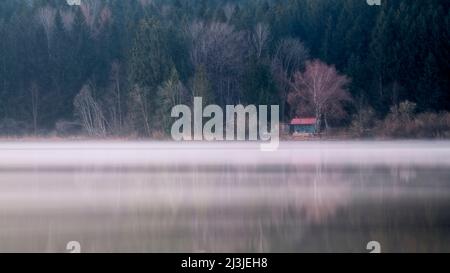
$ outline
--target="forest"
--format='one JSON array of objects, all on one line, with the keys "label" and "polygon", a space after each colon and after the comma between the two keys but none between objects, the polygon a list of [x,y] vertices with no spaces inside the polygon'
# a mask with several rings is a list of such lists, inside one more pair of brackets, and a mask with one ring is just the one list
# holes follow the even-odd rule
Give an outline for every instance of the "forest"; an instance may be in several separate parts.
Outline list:
[{"label": "forest", "polygon": [[164,138],[170,131],[171,122],[170,109],[177,104],[191,104],[195,96],[203,97],[204,103],[222,106],[230,104],[280,105],[280,120],[285,123],[295,116],[314,116],[327,131],[344,131],[353,136],[428,137],[450,137],[450,60],[450,0],[382,0],[381,6],[371,6],[364,0],[81,0],[81,5],[69,5],[63,0],[1,0],[0,6],[0,136],[63,136],[84,135],[94,137],[125,137]]}]

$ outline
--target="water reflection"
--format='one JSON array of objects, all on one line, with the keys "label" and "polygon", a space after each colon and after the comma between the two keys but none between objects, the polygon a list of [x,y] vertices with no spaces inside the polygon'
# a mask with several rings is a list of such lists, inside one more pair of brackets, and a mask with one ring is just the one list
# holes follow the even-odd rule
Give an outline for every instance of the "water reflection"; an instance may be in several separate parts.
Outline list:
[{"label": "water reflection", "polygon": [[81,243],[82,251],[133,252],[327,252],[366,252],[365,246],[368,241],[375,240],[381,243],[383,251],[413,252],[418,251],[450,251],[450,143],[444,142],[283,143],[280,151],[269,153],[260,152],[250,144],[192,145],[159,143],[104,144],[100,143],[83,144],[77,143],[48,144],[44,143],[0,143],[0,251],[36,251],[63,252],[67,242],[75,240]]}]

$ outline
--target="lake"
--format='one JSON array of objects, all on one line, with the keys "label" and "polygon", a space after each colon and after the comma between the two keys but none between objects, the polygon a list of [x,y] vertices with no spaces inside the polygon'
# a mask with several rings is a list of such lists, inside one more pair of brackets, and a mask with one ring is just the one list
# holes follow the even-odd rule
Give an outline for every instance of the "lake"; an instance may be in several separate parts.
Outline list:
[{"label": "lake", "polygon": [[282,142],[276,152],[262,152],[256,143],[87,142],[0,142],[0,252],[67,252],[66,246],[69,241],[80,242],[82,252],[370,252],[365,247],[370,240],[379,242],[382,252],[450,252],[450,142],[434,141]]}]

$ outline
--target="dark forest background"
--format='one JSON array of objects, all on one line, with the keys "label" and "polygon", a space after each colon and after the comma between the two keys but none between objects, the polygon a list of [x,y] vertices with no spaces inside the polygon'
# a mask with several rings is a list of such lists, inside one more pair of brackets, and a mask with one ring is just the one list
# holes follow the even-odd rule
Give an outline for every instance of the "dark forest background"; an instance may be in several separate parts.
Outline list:
[{"label": "dark forest background", "polygon": [[82,0],[82,6],[70,6],[63,0],[0,0],[0,135],[54,134],[69,135],[81,132],[94,136],[121,135],[156,136],[165,134],[170,126],[170,110],[173,105],[181,103],[189,104],[193,96],[203,96],[205,103],[228,104],[279,104],[283,121],[298,115],[297,106],[288,100],[293,85],[286,83],[305,70],[309,60],[317,60],[329,67],[335,67],[338,74],[346,77],[345,90],[350,95],[342,103],[340,111],[329,111],[326,122],[327,127],[352,128],[361,134],[374,126],[388,127],[396,121],[420,117],[423,124],[450,124],[450,119],[444,111],[450,110],[450,17],[448,0],[382,0],[382,6],[369,6],[365,0],[156,0]]}]

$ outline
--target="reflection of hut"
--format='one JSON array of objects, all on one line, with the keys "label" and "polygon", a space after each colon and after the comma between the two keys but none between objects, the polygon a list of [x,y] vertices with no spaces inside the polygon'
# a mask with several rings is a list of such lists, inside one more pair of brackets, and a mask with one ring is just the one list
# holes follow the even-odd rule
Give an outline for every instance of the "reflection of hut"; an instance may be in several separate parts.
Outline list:
[{"label": "reflection of hut", "polygon": [[292,119],[289,125],[290,125],[290,133],[293,134],[300,134],[311,135],[316,133],[317,131],[316,122],[316,118],[296,118]]}]

